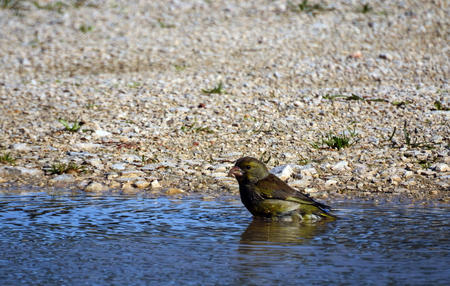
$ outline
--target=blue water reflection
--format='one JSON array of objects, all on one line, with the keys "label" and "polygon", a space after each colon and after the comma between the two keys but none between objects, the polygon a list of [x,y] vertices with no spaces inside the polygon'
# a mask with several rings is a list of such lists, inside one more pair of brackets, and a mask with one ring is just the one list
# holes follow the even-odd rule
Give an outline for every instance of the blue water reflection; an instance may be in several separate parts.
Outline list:
[{"label": "blue water reflection", "polygon": [[44,194],[25,196],[0,195],[0,285],[96,284],[137,285],[161,284],[168,285],[254,285],[270,284],[295,285],[362,285],[406,284],[411,285],[447,285],[449,281],[450,246],[449,207],[432,208],[341,203],[336,205],[340,219],[334,222],[300,225],[291,223],[254,220],[236,198],[232,200],[203,201],[199,199],[140,198],[119,196],[91,197],[80,195],[51,196]]}]

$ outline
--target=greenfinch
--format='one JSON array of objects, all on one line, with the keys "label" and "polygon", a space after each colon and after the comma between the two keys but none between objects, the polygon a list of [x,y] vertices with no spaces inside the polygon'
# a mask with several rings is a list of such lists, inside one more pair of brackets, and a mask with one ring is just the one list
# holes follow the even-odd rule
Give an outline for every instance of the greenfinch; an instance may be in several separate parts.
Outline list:
[{"label": "greenfinch", "polygon": [[264,163],[255,158],[249,157],[244,157],[237,160],[234,167],[229,171],[228,175],[236,178],[238,182],[241,200],[250,213],[256,217],[261,217],[275,219],[290,217],[291,218],[296,217],[302,220],[313,220],[324,219],[333,220],[337,217],[330,213],[330,207],[324,204],[317,202],[306,194],[294,189],[278,177],[270,173]]}]

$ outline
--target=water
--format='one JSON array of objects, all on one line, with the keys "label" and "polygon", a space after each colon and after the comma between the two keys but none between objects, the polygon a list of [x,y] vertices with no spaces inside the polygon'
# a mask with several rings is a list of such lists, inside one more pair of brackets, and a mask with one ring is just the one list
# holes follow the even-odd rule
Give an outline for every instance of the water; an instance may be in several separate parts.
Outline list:
[{"label": "water", "polygon": [[203,201],[195,199],[172,200],[165,198],[96,197],[36,194],[25,196],[0,195],[0,285],[265,285],[450,285],[449,207],[432,208],[343,203],[335,205],[340,219],[334,222],[303,225],[288,223],[271,223],[252,219],[238,200]]}]

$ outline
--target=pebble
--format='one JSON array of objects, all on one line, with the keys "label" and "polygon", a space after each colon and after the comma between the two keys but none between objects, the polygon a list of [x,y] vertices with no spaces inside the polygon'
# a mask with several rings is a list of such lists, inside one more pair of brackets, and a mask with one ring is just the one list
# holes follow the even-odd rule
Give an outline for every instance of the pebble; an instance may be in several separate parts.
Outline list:
[{"label": "pebble", "polygon": [[291,165],[280,165],[282,166],[278,166],[270,170],[271,173],[277,176],[282,180],[286,180],[291,177],[292,173],[293,175],[294,170]]},{"label": "pebble", "polygon": [[215,178],[225,178],[229,175],[227,173],[219,172],[214,172],[216,173],[212,173],[209,175]]},{"label": "pebble", "polygon": [[417,174],[422,175],[428,176],[432,176],[436,174],[437,173],[433,171],[428,169],[421,169],[417,171]]},{"label": "pebble", "polygon": [[101,129],[97,129],[93,134],[94,137],[97,138],[109,137],[113,134],[109,132]]},{"label": "pebble", "polygon": [[98,149],[102,147],[102,145],[101,144],[89,143],[77,143],[73,145],[72,144],[72,148],[76,150],[91,151],[95,151],[93,150]]},{"label": "pebble", "polygon": [[28,152],[32,150],[32,148],[28,145],[25,143],[17,143],[12,145],[11,149],[21,152]]},{"label": "pebble", "polygon": [[215,172],[227,173],[228,170],[231,169],[231,165],[229,164],[220,164],[215,167]]},{"label": "pebble", "polygon": [[298,169],[300,174],[302,178],[305,177],[317,177],[318,173],[316,169],[316,168],[309,164],[307,165],[301,166],[297,166],[296,169]]},{"label": "pebble", "polygon": [[[153,171],[157,169],[160,165],[158,164],[148,164],[143,167],[141,169],[145,171]],[[125,167],[122,168],[125,169]]]},{"label": "pebble", "polygon": [[120,171],[125,170],[127,165],[123,163],[116,163],[118,164],[114,164],[110,166],[111,169],[116,171]]},{"label": "pebble", "polygon": [[147,181],[143,180],[139,180],[135,182],[134,181],[134,186],[140,189],[144,189],[148,187],[151,184]]},{"label": "pebble", "polygon": [[313,194],[318,192],[318,189],[314,188],[306,188],[305,187],[304,192],[308,194]]},{"label": "pebble", "polygon": [[185,191],[181,189],[177,188],[168,188],[165,193],[167,195],[171,195],[169,196],[181,194],[185,193]]},{"label": "pebble", "polygon": [[409,178],[412,177],[414,174],[414,172],[410,171],[406,171],[405,170],[404,175],[405,178]]},{"label": "pebble", "polygon": [[439,163],[437,164],[436,164],[432,166],[431,167],[432,170],[439,172],[448,172],[450,171],[450,167],[447,164],[443,163]]},{"label": "pebble", "polygon": [[338,181],[333,179],[330,179],[325,182],[325,187],[328,188],[332,187],[333,186],[337,185]]},{"label": "pebble", "polygon": [[96,158],[95,159],[91,159],[87,161],[90,165],[98,169],[99,169],[103,170],[105,166],[104,165],[101,160],[100,160]]},{"label": "pebble", "polygon": [[93,193],[101,192],[107,189],[108,188],[104,185],[100,183],[96,182],[90,182],[92,183],[88,184],[84,190],[87,192],[95,192]]},{"label": "pebble", "polygon": [[380,55],[379,53],[379,58],[382,59],[390,61],[394,58],[393,57],[391,54],[385,53],[381,53]]},{"label": "pebble", "polygon": [[75,178],[73,175],[67,174],[62,174],[60,175],[59,175],[50,180],[49,183],[52,185],[58,186],[65,185],[75,182]]},{"label": "pebble", "polygon": [[349,169],[348,164],[348,162],[346,161],[339,161],[339,162],[335,164],[332,168],[332,170],[337,171],[344,171]]},{"label": "pebble", "polygon": [[15,167],[7,166],[2,166],[4,167],[0,167],[0,173],[3,177],[12,176],[30,176],[34,177],[41,176],[45,173],[42,170],[30,168],[20,167],[19,166]]},{"label": "pebble", "polygon": [[126,194],[131,194],[129,195],[135,194],[139,191],[135,188],[134,187],[132,183],[124,183],[121,188],[123,193]]},{"label": "pebble", "polygon": [[140,177],[145,176],[145,173],[141,171],[137,170],[128,170],[124,171],[121,171],[120,174],[120,178],[136,178]]},{"label": "pebble", "polygon": [[121,184],[120,182],[115,181],[111,181],[109,184],[109,188],[112,189],[116,189],[120,188]]},{"label": "pebble", "polygon": [[161,188],[161,186],[159,182],[157,181],[159,180],[153,180],[151,183],[151,188],[153,189],[157,189]]}]

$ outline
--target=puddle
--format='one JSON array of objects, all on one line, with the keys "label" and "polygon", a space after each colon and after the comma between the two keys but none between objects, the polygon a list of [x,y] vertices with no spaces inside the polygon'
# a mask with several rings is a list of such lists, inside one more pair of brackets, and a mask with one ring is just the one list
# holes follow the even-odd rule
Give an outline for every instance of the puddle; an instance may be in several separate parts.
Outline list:
[{"label": "puddle", "polygon": [[260,285],[265,284],[300,285],[359,284],[363,281],[365,285],[407,284],[412,285],[446,285],[450,280],[449,207],[376,206],[371,204],[349,203],[333,204],[340,219],[334,222],[301,225],[290,223],[272,223],[253,219],[239,201],[205,201],[189,198],[178,200],[163,198],[97,197],[36,194],[24,196],[0,195],[0,281],[1,285],[106,284],[223,285]]}]

